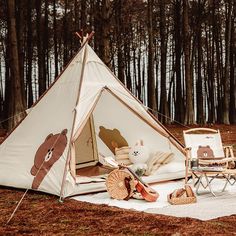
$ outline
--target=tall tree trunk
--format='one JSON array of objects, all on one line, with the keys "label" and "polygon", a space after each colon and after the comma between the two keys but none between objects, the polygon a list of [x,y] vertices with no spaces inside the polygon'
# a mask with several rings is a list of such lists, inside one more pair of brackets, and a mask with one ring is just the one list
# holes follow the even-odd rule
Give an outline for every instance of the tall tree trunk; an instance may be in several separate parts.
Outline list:
[{"label": "tall tree trunk", "polygon": [[159,1],[160,5],[160,29],[161,49],[161,83],[160,102],[160,112],[162,115],[160,118],[161,122],[165,124],[168,120],[167,117],[169,117],[169,113],[168,109],[167,98],[166,78],[166,70],[167,50],[167,45],[166,18],[165,8],[166,6],[164,2],[164,0],[161,0]]},{"label": "tall tree trunk", "polygon": [[231,19],[232,13],[232,1],[230,0],[228,0],[226,4],[227,4],[226,9],[227,14],[226,19],[226,24],[225,43],[225,52],[226,50],[225,57],[225,73],[223,87],[224,94],[223,99],[223,123],[225,124],[229,124],[229,111],[230,91],[230,47],[232,21]]},{"label": "tall tree trunk", "polygon": [[[4,119],[3,115],[4,109],[4,105],[3,107],[4,103],[4,99],[3,94],[4,94],[3,85],[3,79],[2,72],[3,74],[2,69],[2,62],[0,59],[0,120],[3,120]],[[0,128],[3,128],[3,124],[1,122],[0,124]]]},{"label": "tall tree trunk", "polygon": [[69,54],[68,37],[68,21],[67,17],[68,19],[67,13],[68,15],[68,0],[65,0],[65,11],[63,19],[63,50],[64,48],[63,53],[63,62],[64,66],[68,63],[69,59]]},{"label": "tall tree trunk", "polygon": [[175,50],[175,63],[176,83],[176,87],[175,95],[176,93],[175,114],[175,120],[182,123],[184,122],[184,108],[182,90],[182,85],[181,66],[181,53],[182,47],[181,28],[181,0],[176,0],[174,6],[174,30]]},{"label": "tall tree trunk", "polygon": [[118,77],[123,84],[125,82],[124,73],[125,68],[124,64],[123,51],[123,44],[124,44],[123,40],[123,36],[122,31],[123,33],[122,26],[123,25],[122,16],[123,0],[117,0],[116,7],[115,15],[117,32],[117,36],[116,40],[117,44],[117,48],[118,72]]},{"label": "tall tree trunk", "polygon": [[26,76],[27,90],[28,104],[27,102],[28,107],[31,107],[33,104],[33,98],[32,79],[32,71],[33,47],[32,26],[32,22],[31,24],[32,18],[32,0],[28,0],[27,3],[27,43],[27,49],[26,53],[27,57],[27,65]]},{"label": "tall tree trunk", "polygon": [[24,107],[26,107],[26,93],[24,77],[24,64],[25,60],[24,53],[24,40],[25,22],[24,18],[25,10],[26,7],[24,1],[16,1],[16,10],[17,8],[16,21],[17,33],[18,47],[19,61],[19,65],[21,84],[21,90],[23,102]]},{"label": "tall tree trunk", "polygon": [[197,27],[197,33],[196,31],[197,37],[197,82],[197,92],[196,90],[197,98],[197,123],[199,124],[203,124],[205,123],[205,119],[203,107],[203,91],[202,64],[202,15],[203,9],[202,5],[201,0],[198,0]]},{"label": "tall tree trunk", "polygon": [[42,34],[43,36],[42,31],[43,27],[42,26],[42,21],[41,17],[42,17],[41,5],[41,0],[37,0],[36,3],[36,22],[37,40],[37,46],[38,64],[38,96],[41,96],[45,90],[46,88],[46,82],[45,84],[46,79],[44,76],[44,55],[42,39],[43,40]]},{"label": "tall tree trunk", "polygon": [[57,33],[57,15],[56,0],[54,0],[53,3],[53,32],[54,48],[54,56],[55,72],[55,78],[57,77],[59,73],[58,62],[58,50]]},{"label": "tall tree trunk", "polygon": [[110,0],[102,0],[101,13],[101,18],[102,22],[101,33],[100,47],[101,57],[104,63],[110,68],[111,68],[111,56],[110,37],[110,22],[112,15],[112,4]]},{"label": "tall tree trunk", "polygon": [[232,21],[231,34],[231,41],[230,46],[231,44],[230,53],[230,115],[230,123],[236,123],[236,3],[234,0],[233,13]]},{"label": "tall tree trunk", "polygon": [[184,44],[183,46],[184,50],[185,70],[186,92],[186,109],[185,120],[185,124],[193,124],[194,122],[194,116],[193,97],[193,81],[191,76],[190,65],[190,40],[188,14],[189,8],[188,2],[187,0],[183,0],[183,28]]},{"label": "tall tree trunk", "polygon": [[141,50],[139,47],[138,53],[138,57],[137,61],[138,60],[137,64],[138,74],[138,82],[137,91],[139,100],[143,101],[144,103],[144,98],[142,96],[142,88],[143,90],[142,78],[141,71],[142,73],[141,68]]},{"label": "tall tree trunk", "polygon": [[208,94],[207,92],[208,98],[208,122],[211,123],[215,123],[215,118],[216,120],[215,113],[215,89],[214,74],[215,70],[214,65],[214,57],[215,53],[214,42],[212,37],[207,30],[205,30],[206,38],[206,47],[207,65],[207,82]]},{"label": "tall tree trunk", "polygon": [[132,87],[131,72],[131,55],[130,46],[131,45],[127,44],[125,46],[125,62],[126,66],[125,70],[126,76],[126,87],[131,91],[132,91]]},{"label": "tall tree trunk", "polygon": [[149,38],[148,45],[148,82],[147,80],[148,88],[148,105],[152,110],[152,112],[157,111],[156,97],[155,95],[156,89],[155,85],[154,68],[154,53],[153,26],[153,0],[148,0],[148,40]]},{"label": "tall tree trunk", "polygon": [[223,63],[221,54],[222,52],[221,50],[222,46],[221,31],[219,23],[220,20],[218,19],[219,17],[219,2],[215,1],[213,1],[213,39],[215,44],[216,54],[216,85],[217,103],[217,120],[215,120],[219,123],[222,123],[223,121],[223,100],[222,81],[223,80],[222,71]]},{"label": "tall tree trunk", "polygon": [[43,73],[44,81],[43,86],[44,92],[49,85],[50,84],[49,75],[49,61],[48,44],[49,40],[48,35],[48,0],[45,0],[44,18],[44,22],[43,29],[44,27],[43,42]]},{"label": "tall tree trunk", "polygon": [[87,17],[86,10],[86,4],[87,0],[83,0],[79,1],[81,2],[81,7],[80,22],[80,26],[81,30],[82,30],[86,32],[87,30],[86,15]]},{"label": "tall tree trunk", "polygon": [[9,42],[10,48],[9,46],[10,58],[10,71],[11,89],[13,96],[10,97],[9,106],[9,110],[8,108],[9,113],[8,115],[10,118],[8,122],[8,129],[12,129],[25,115],[25,109],[22,95],[21,90],[22,92],[21,84],[19,58],[17,40],[16,26],[15,9],[15,0],[9,0],[7,1],[8,7],[8,15],[9,29],[8,27],[9,33]]}]

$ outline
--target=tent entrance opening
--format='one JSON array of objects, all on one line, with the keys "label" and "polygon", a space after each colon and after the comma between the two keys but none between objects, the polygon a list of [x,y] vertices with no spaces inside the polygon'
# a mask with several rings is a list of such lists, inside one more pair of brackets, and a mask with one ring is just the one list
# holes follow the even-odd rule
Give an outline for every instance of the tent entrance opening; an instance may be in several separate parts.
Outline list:
[{"label": "tent entrance opening", "polygon": [[78,138],[75,142],[75,153],[76,169],[83,168],[83,167],[94,166],[98,161],[97,149],[95,136],[94,133],[94,128],[93,119],[94,118],[90,117],[84,127],[79,137]]}]

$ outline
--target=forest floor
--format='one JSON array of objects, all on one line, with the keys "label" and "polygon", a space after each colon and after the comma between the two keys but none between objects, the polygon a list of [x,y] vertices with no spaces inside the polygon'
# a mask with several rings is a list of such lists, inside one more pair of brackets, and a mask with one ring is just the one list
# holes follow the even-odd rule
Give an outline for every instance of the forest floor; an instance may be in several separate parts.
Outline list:
[{"label": "forest floor", "polygon": [[[236,215],[225,217],[221,217],[213,220],[205,221],[189,218],[182,218],[138,212],[130,210],[124,210],[119,208],[102,205],[98,205],[67,199],[63,203],[59,203],[58,197],[41,193],[30,191],[27,193],[18,210],[9,224],[6,223],[25,191],[11,188],[0,187],[0,235],[173,235],[177,236],[182,235],[236,235]],[[234,144],[234,152],[236,149],[236,125],[226,126],[228,125],[218,125],[213,127],[221,130],[223,144]],[[182,135],[183,128],[179,126],[168,126],[167,128],[181,141],[183,140]]]}]

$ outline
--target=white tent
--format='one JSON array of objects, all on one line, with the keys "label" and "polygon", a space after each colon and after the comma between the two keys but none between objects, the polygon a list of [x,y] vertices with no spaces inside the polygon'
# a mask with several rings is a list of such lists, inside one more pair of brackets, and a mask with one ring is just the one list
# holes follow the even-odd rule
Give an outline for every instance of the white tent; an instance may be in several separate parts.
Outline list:
[{"label": "white tent", "polygon": [[94,166],[98,161],[99,155],[107,156],[114,155],[99,135],[102,126],[108,132],[115,129],[125,138],[129,145],[133,145],[138,139],[142,139],[152,153],[158,151],[174,153],[174,158],[172,162],[161,168],[155,178],[147,177],[146,181],[151,182],[184,177],[184,151],[182,147],[176,140],[154,117],[148,113],[143,105],[127,90],[98,57],[85,40],[80,50],[52,85],[34,105],[25,118],[11,133],[0,146],[0,185],[29,189],[34,189],[65,197],[77,194],[105,190],[104,180],[92,181],[79,180],[80,168],[86,166]]}]

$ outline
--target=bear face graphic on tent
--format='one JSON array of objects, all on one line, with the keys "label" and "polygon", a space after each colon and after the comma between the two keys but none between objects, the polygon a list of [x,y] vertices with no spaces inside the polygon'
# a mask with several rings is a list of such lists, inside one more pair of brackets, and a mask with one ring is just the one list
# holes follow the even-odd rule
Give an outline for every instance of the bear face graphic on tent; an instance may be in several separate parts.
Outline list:
[{"label": "bear face graphic on tent", "polygon": [[32,185],[32,189],[38,189],[38,188],[45,177],[51,168],[54,164],[62,155],[66,147],[67,143],[67,129],[64,129],[62,132],[54,135],[52,133],[47,136],[45,140],[40,146],[35,154],[34,163],[33,167],[31,169],[31,173],[34,177],[34,179]]}]

